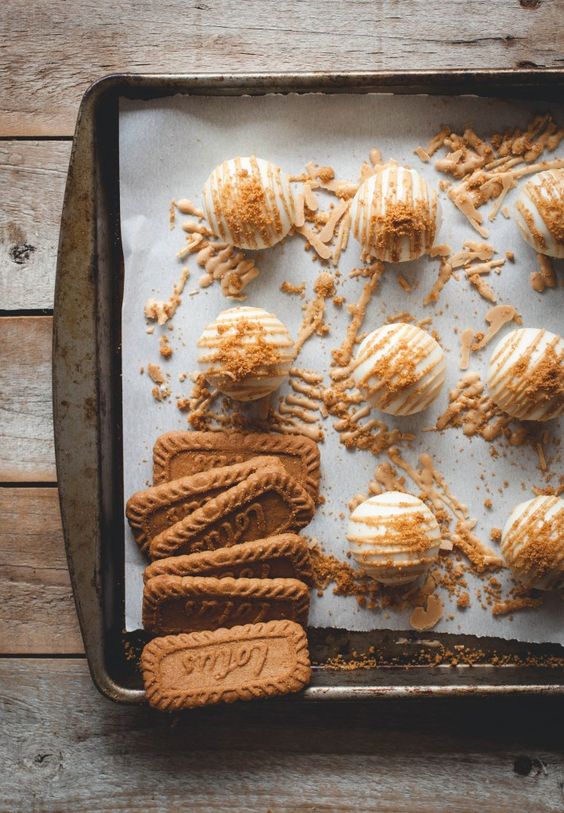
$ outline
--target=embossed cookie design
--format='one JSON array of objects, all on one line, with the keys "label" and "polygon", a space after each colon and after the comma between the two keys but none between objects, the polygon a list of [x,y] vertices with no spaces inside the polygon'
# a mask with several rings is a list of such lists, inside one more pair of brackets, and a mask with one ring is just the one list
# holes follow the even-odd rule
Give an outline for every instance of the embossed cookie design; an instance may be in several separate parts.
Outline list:
[{"label": "embossed cookie design", "polygon": [[144,574],[145,581],[159,575],[228,577],[237,578],[295,578],[311,585],[313,581],[313,572],[307,544],[303,538],[295,534],[289,533],[238,544],[233,547],[157,560],[146,568]]},{"label": "embossed cookie design", "polygon": [[315,507],[312,499],[302,487],[284,471],[278,468],[268,467],[258,471],[239,484],[209,500],[201,507],[151,540],[149,548],[151,558],[156,559],[220,548],[300,529],[309,523],[313,516]]},{"label": "embossed cookie design", "polygon": [[176,431],[164,434],[157,439],[153,451],[154,473],[154,483],[158,484],[210,469],[244,461],[255,456],[276,456],[292,476],[301,483],[314,499],[318,498],[320,475],[320,454],[317,444],[309,438],[299,435],[280,435],[265,433],[244,433],[229,431],[215,432]]},{"label": "embossed cookie design", "polygon": [[309,607],[309,590],[304,583],[294,579],[243,579],[160,575],[150,579],[144,586],[143,603],[143,626],[152,633],[162,634],[198,631],[275,620],[289,620],[306,625]]},{"label": "embossed cookie design", "polygon": [[223,491],[243,481],[250,475],[267,466],[283,470],[282,465],[277,457],[262,457],[258,456],[245,461],[180,478],[136,493],[127,502],[126,515],[136,541],[142,551],[146,551],[151,539],[167,528],[181,520],[186,516]]},{"label": "embossed cookie design", "polygon": [[151,706],[162,711],[174,711],[186,708],[287,694],[301,690],[309,681],[311,672],[305,632],[292,621],[272,621],[225,629],[156,638],[144,647],[141,657],[141,666],[147,699]]}]

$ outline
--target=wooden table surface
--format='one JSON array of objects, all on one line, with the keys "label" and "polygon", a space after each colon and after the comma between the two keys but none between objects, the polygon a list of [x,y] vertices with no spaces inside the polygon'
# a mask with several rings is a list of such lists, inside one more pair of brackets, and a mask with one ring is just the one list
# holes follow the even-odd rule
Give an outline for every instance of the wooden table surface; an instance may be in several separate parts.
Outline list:
[{"label": "wooden table surface", "polygon": [[116,0],[34,0],[4,0],[0,7],[0,478],[0,546],[2,554],[0,617],[0,697],[2,702],[0,812],[70,811],[237,811],[255,813],[298,811],[520,812],[564,810],[563,703],[554,700],[496,699],[491,701],[403,700],[333,706],[273,703],[198,711],[178,721],[141,709],[115,706],[98,695],[90,680],[76,620],[62,542],[53,451],[50,384],[52,306],[59,219],[77,106],[90,81],[117,70],[152,72],[555,67],[564,65],[564,0],[353,0],[280,0],[274,4],[257,0]]}]

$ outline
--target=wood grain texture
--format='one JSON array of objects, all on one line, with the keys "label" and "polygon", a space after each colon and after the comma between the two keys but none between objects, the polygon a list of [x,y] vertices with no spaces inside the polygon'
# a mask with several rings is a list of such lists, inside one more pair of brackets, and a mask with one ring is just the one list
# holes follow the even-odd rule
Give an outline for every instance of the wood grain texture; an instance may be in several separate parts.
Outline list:
[{"label": "wood grain texture", "polygon": [[60,220],[66,175],[71,146],[70,142],[25,142],[9,141],[0,143],[0,274],[0,310],[52,308],[56,258]]},{"label": "wood grain texture", "polygon": [[51,349],[52,319],[48,317],[2,317],[0,321],[0,346],[2,350],[2,362],[0,366],[0,482],[53,482],[56,478],[54,455],[51,392]]},{"label": "wood grain texture", "polygon": [[2,600],[0,604],[0,654],[73,654],[84,652],[77,621],[64,548],[57,492],[56,488],[0,488],[0,554],[2,563]]},{"label": "wood grain texture", "polygon": [[[563,704],[503,700],[413,703],[408,700],[334,705],[265,702],[202,710],[172,717],[138,708],[111,705],[96,693],[83,660],[4,659],[0,664],[3,735],[0,745],[3,774],[0,810],[12,813],[42,812],[61,813],[133,813],[186,811],[193,813],[323,811],[380,811],[390,813],[505,813],[512,810],[545,813],[562,809],[564,770],[561,734]],[[531,769],[528,776],[518,775],[514,769],[518,757],[520,771]]]},{"label": "wood grain texture", "polygon": [[0,29],[5,33],[0,55],[3,89],[0,105],[0,135],[71,135],[80,98],[91,81],[114,71],[153,72],[191,72],[391,70],[503,67],[554,67],[564,64],[563,0],[544,0],[538,4],[525,0],[448,0],[387,0],[376,3],[371,0],[282,0],[276,3],[244,2],[233,0],[166,0],[158,4],[148,0],[125,0],[117,6],[107,0],[86,0],[78,5],[61,0],[40,0],[26,4],[16,0],[5,0],[0,6]]}]

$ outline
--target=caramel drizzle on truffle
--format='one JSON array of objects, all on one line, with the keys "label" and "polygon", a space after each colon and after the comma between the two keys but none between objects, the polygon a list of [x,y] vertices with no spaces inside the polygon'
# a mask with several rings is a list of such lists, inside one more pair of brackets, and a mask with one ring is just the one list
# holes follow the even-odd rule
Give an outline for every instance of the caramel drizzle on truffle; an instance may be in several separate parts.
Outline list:
[{"label": "caramel drizzle on truffle", "polygon": [[521,200],[517,202],[516,206],[527,226],[537,251],[543,252],[547,248],[545,236],[538,229],[534,218],[533,211],[537,210],[547,230],[558,246],[564,247],[564,217],[563,213],[564,199],[564,172],[546,171],[541,174],[540,182],[532,180],[525,184],[523,192],[528,201],[528,205]]},{"label": "caramel drizzle on truffle", "polygon": [[358,201],[358,209],[353,225],[355,236],[363,246],[369,247],[369,251],[372,256],[382,260],[400,261],[405,243],[408,247],[408,257],[414,258],[429,250],[433,243],[436,229],[437,201],[436,195],[428,190],[424,180],[419,181],[410,170],[391,164],[376,167],[374,172],[375,178],[371,197],[368,185],[361,187],[362,193]]},{"label": "caramel drizzle on truffle", "polygon": [[[460,502],[450,490],[443,475],[437,470],[429,454],[422,454],[419,458],[419,468],[415,469],[401,456],[397,448],[393,447],[388,450],[388,455],[395,466],[404,471],[420,489],[422,499],[429,502],[443,531],[443,535],[451,539],[453,543],[468,559],[478,573],[488,568],[503,566],[503,560],[484,544],[473,532],[477,520],[470,517],[467,506]],[[449,530],[450,520],[444,514],[444,506],[448,509],[455,523],[454,530]]]},{"label": "caramel drizzle on truffle", "polygon": [[[549,341],[539,358],[533,363],[533,355],[545,337],[547,331],[539,330],[530,342],[527,331],[516,332],[500,345],[491,357],[489,385],[499,407],[505,409],[510,403],[517,408],[520,419],[526,419],[534,416],[539,419],[546,419],[560,414],[564,408],[564,353],[557,348],[561,340],[556,336]],[[519,356],[518,362],[511,362],[512,358],[515,354]]]},{"label": "caramel drizzle on truffle", "polygon": [[[442,384],[443,356],[438,352],[435,359],[430,358],[435,354],[436,343],[426,332],[415,326],[404,323],[395,324],[386,335],[375,341],[368,340],[357,356],[351,370],[355,369],[370,361],[370,365],[359,382],[360,388],[366,391],[370,399],[376,401],[383,408],[399,400],[396,407],[398,414],[408,414],[414,411],[422,411],[434,400]],[[372,362],[372,357],[381,350],[384,355]],[[420,363],[424,363],[423,369],[418,369]]]},{"label": "caramel drizzle on truffle", "polygon": [[548,496],[533,500],[512,524],[503,541],[503,553],[514,568],[532,581],[543,579],[548,587],[560,586],[564,580],[564,536],[562,530],[564,526],[564,507],[552,513],[561,501],[558,497]]},{"label": "caramel drizzle on truffle", "polygon": [[250,169],[243,165],[240,158],[233,159],[234,168],[230,167],[231,162],[225,161],[215,170],[210,179],[210,191],[213,209],[217,213],[216,228],[219,236],[225,240],[231,235],[233,242],[259,247],[258,234],[266,245],[272,245],[285,234],[279,207],[281,206],[290,222],[294,221],[296,212],[294,199],[283,180],[281,170],[272,164],[268,164],[266,182],[263,182],[259,165],[255,156],[251,156],[249,159]]}]

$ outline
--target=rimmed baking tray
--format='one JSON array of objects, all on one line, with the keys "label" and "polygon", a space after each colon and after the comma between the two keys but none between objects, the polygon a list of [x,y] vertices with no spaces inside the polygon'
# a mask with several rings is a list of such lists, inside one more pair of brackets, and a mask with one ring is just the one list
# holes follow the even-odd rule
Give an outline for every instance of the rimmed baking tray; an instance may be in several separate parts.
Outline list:
[{"label": "rimmed baking tray", "polygon": [[[112,75],[97,82],[84,96],[79,111],[64,200],[56,277],[53,352],[53,391],[55,442],[61,508],[67,556],[85,648],[94,683],[103,694],[119,702],[142,703],[144,698],[136,659],[144,635],[124,632],[124,580],[121,391],[121,309],[123,270],[119,216],[118,102],[120,97],[151,99],[175,94],[224,95],[279,93],[369,93],[456,95],[462,94],[552,102],[564,98],[564,70],[543,71],[474,71],[384,73],[231,75]],[[451,634],[426,635],[385,631],[363,632],[310,629],[310,649],[316,665],[311,685],[298,698],[339,700],[383,696],[490,694],[519,692],[545,694],[564,694],[564,668],[538,664],[541,659],[549,664],[564,657],[564,647]],[[461,647],[480,654],[475,666],[428,665],[429,653]],[[345,658],[375,648],[378,668],[337,670],[322,665],[339,654]]]}]

